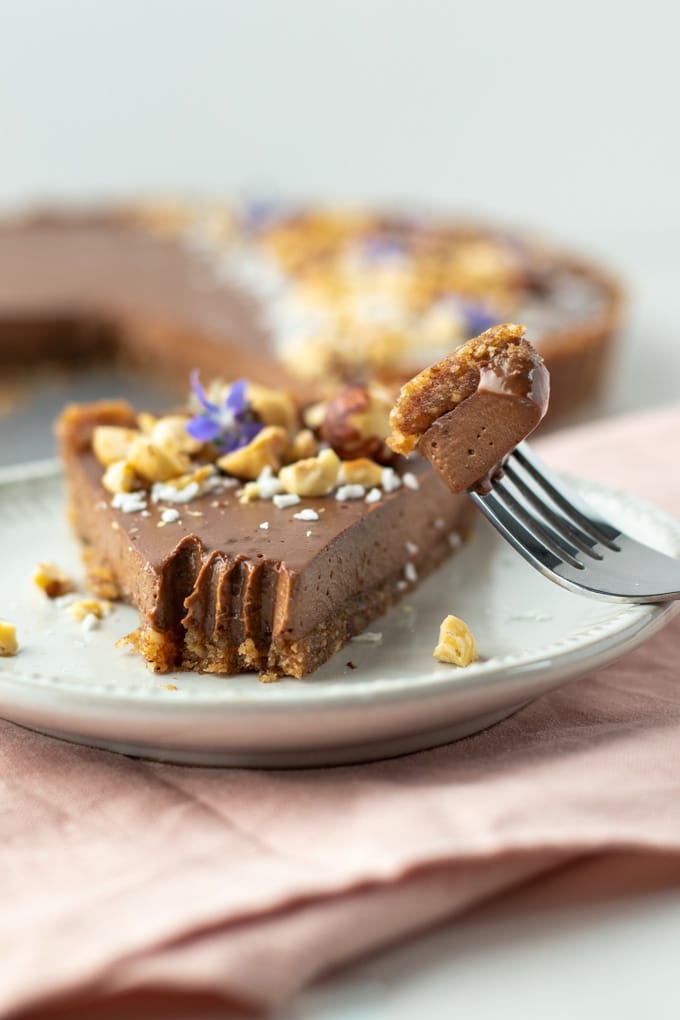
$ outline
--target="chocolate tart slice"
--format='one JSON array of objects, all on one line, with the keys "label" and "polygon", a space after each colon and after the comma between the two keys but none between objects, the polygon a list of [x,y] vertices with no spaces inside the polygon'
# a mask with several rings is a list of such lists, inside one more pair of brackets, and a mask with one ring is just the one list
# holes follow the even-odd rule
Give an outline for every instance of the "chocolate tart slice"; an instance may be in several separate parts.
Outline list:
[{"label": "chocolate tart slice", "polygon": [[240,503],[236,488],[218,477],[213,489],[185,504],[168,507],[140,497],[115,499],[102,485],[103,468],[92,447],[96,427],[105,425],[134,430],[137,418],[127,403],[113,402],[68,407],[56,426],[67,482],[71,518],[84,549],[91,587],[103,597],[124,599],[139,608],[140,628],[129,640],[155,671],[194,670],[213,673],[259,672],[263,679],[309,674],[416,585],[418,580],[447,558],[458,545],[468,503],[464,497],[452,496],[428,464],[403,461],[391,474],[392,484],[372,501],[361,498],[343,499],[343,488],[328,495],[302,499],[294,506],[281,509],[268,500]]},{"label": "chocolate tart slice", "polygon": [[434,466],[439,475],[454,494],[473,488],[487,492],[493,478],[502,472],[503,463],[512,450],[538,426],[547,411],[550,391],[550,378],[542,357],[524,337],[524,326],[507,323],[491,328],[417,375],[402,388],[390,416],[393,432],[386,444],[397,453],[407,454],[415,449]]}]

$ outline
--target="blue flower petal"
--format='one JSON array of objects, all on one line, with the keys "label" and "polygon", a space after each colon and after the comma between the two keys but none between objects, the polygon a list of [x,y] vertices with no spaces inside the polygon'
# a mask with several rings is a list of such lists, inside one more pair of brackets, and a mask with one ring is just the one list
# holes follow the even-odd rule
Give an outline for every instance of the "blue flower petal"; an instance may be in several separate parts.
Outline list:
[{"label": "blue flower petal", "polygon": [[253,421],[243,423],[240,427],[240,434],[243,440],[242,445],[246,445],[254,439],[264,427],[262,423]]},{"label": "blue flower petal", "polygon": [[213,403],[209,400],[201,384],[198,370],[191,371],[190,377],[192,390],[201,405],[207,412],[217,414],[219,410],[218,406]]},{"label": "blue flower petal", "polygon": [[187,423],[186,430],[192,437],[201,442],[212,442],[220,435],[220,428],[219,423],[207,415],[197,415]]},{"label": "blue flower petal", "polygon": [[403,242],[399,238],[382,235],[365,238],[361,247],[361,253],[368,262],[380,262],[385,261],[400,260],[404,258],[406,254]]},{"label": "blue flower petal", "polygon": [[255,199],[247,203],[243,211],[243,218],[246,228],[255,231],[265,228],[281,214],[283,210],[283,206],[280,200],[271,198]]},{"label": "blue flower petal", "polygon": [[478,305],[468,302],[464,302],[461,307],[465,316],[468,331],[471,336],[475,336],[487,330],[498,322],[498,315],[493,313],[489,308],[482,305]]},{"label": "blue flower petal", "polygon": [[232,384],[225,402],[225,407],[232,411],[235,415],[239,415],[245,412],[248,403],[246,394],[247,388],[247,381],[244,379],[239,379]]}]

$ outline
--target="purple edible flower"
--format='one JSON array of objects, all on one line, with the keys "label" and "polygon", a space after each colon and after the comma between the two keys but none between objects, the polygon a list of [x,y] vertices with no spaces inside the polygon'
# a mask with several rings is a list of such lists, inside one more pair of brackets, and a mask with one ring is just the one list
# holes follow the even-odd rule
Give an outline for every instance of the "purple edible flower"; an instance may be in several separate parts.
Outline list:
[{"label": "purple edible flower", "polygon": [[467,337],[475,337],[503,320],[503,313],[482,301],[474,301],[456,293],[449,293],[439,297],[435,306],[442,309],[459,321],[463,320],[462,327]]},{"label": "purple edible flower", "polygon": [[276,198],[262,198],[249,201],[245,205],[242,212],[242,222],[246,231],[256,233],[267,229],[285,214],[286,208],[281,200]]},{"label": "purple edible flower", "polygon": [[368,263],[378,263],[404,260],[406,253],[405,244],[399,238],[382,235],[364,237],[360,244],[360,254]]},{"label": "purple edible flower", "polygon": [[259,433],[263,426],[255,417],[246,396],[247,381],[243,379],[238,380],[229,387],[220,403],[215,403],[209,399],[202,385],[197,371],[192,371],[191,382],[192,389],[202,410],[188,422],[186,428],[191,436],[201,442],[212,442],[225,452],[231,452],[246,445]]},{"label": "purple edible flower", "polygon": [[472,337],[479,335],[499,322],[498,313],[494,311],[485,305],[466,301],[461,301],[460,307],[465,318],[468,335]]}]

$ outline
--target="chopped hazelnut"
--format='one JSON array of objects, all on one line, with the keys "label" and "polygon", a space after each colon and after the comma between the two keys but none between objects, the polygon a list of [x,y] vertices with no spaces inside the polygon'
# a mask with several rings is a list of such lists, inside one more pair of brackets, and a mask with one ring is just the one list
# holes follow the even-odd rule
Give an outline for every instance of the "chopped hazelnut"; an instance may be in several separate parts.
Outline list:
[{"label": "chopped hazelnut", "polygon": [[33,580],[36,585],[43,590],[47,597],[51,599],[67,594],[75,590],[75,586],[73,580],[68,574],[55,564],[51,562],[39,562],[33,575]]},{"label": "chopped hazelnut", "polygon": [[137,424],[140,431],[145,434],[150,434],[157,420],[156,416],[147,412],[140,412],[137,416]]},{"label": "chopped hazelnut", "polygon": [[318,456],[298,461],[281,469],[279,473],[279,479],[286,492],[306,497],[324,496],[331,492],[337,483],[340,461],[336,453],[332,449],[321,450]]},{"label": "chopped hazelnut", "polygon": [[134,440],[128,454],[127,461],[140,477],[149,482],[162,482],[186,473],[190,470],[190,462],[187,455],[178,451],[173,451],[157,445],[149,438],[140,435]]},{"label": "chopped hazelnut", "polygon": [[0,657],[8,657],[16,655],[19,647],[16,635],[16,629],[14,625],[0,618]]},{"label": "chopped hazelnut", "polygon": [[327,404],[326,400],[311,405],[306,408],[303,414],[303,420],[306,427],[314,432],[320,429],[323,424],[326,412]]},{"label": "chopped hazelnut", "polygon": [[313,433],[310,429],[303,429],[296,434],[286,454],[285,461],[290,464],[303,459],[307,459],[316,456],[318,445]]},{"label": "chopped hazelnut", "polygon": [[450,663],[460,666],[466,666],[478,659],[474,637],[464,621],[452,615],[448,615],[441,624],[438,643],[433,652],[433,657],[442,662]]},{"label": "chopped hazelnut", "polygon": [[288,444],[288,434],[282,426],[265,426],[246,446],[224,455],[218,459],[217,463],[221,470],[240,479],[253,481],[257,479],[264,468],[269,467],[273,472],[277,472],[281,466],[283,456]]},{"label": "chopped hazelnut", "polygon": [[343,388],[327,405],[322,427],[322,435],[341,458],[347,460],[365,457],[377,457],[383,455],[385,438],[390,432],[389,416],[393,402],[387,393],[376,385],[370,387],[351,385]]},{"label": "chopped hazelnut", "polygon": [[299,418],[296,404],[292,397],[283,391],[268,388],[256,383],[249,382],[247,388],[247,398],[253,410],[263,424],[269,426],[279,426],[285,428],[290,434],[296,430]]},{"label": "chopped hazelnut", "polygon": [[87,598],[74,601],[67,609],[68,613],[75,619],[82,622],[87,617],[91,615],[100,620],[112,610],[111,602],[94,598]]},{"label": "chopped hazelnut", "polygon": [[186,428],[189,418],[179,415],[169,415],[156,420],[150,429],[149,438],[153,444],[172,456],[186,454],[191,455],[199,452],[204,444],[190,435]]},{"label": "chopped hazelnut", "polygon": [[383,467],[368,458],[359,458],[354,460],[343,461],[340,469],[339,480],[344,483],[361,485],[368,489],[381,485]]},{"label": "chopped hazelnut", "polygon": [[109,465],[102,478],[102,485],[109,492],[113,494],[131,492],[138,487],[138,480],[134,469],[126,460],[121,460]]},{"label": "chopped hazelnut", "polygon": [[92,447],[96,457],[102,465],[107,466],[127,458],[130,449],[138,434],[136,430],[117,426],[105,425],[99,425],[94,430],[92,440]]}]

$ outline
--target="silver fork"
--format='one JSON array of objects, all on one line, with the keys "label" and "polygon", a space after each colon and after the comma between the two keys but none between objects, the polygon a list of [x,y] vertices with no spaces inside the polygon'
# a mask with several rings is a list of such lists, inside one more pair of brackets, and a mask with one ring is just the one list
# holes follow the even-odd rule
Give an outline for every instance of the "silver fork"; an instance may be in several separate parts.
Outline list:
[{"label": "silver fork", "polygon": [[572,591],[613,602],[654,603],[680,598],[680,561],[659,552],[631,538],[594,511],[543,465],[526,443],[521,443],[508,458],[502,476],[494,481],[489,493],[470,491],[471,499],[494,526],[527,561],[549,578]]}]

